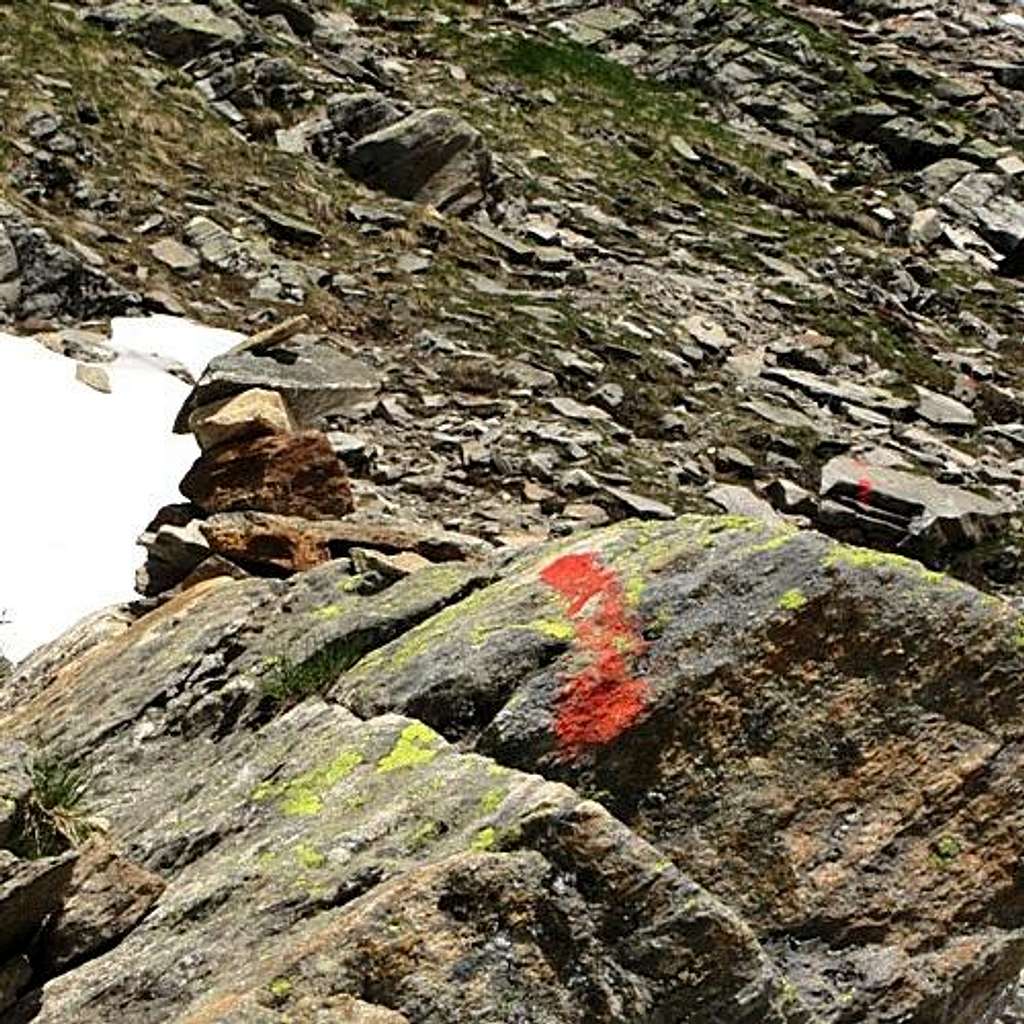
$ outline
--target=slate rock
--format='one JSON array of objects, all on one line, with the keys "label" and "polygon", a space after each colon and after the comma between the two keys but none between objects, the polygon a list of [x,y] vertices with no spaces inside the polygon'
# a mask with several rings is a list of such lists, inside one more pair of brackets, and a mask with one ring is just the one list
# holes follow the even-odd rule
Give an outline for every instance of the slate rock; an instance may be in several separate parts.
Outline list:
[{"label": "slate rock", "polygon": [[[888,521],[897,536],[901,533],[908,540],[916,540],[939,549],[969,547],[999,532],[1005,523],[1008,509],[1000,503],[961,488],[937,482],[929,477],[864,463],[843,455],[831,460],[822,470],[820,493],[822,497],[836,502],[853,517],[847,521],[856,526],[857,515],[862,515],[866,533]],[[827,518],[828,510],[823,507],[822,514]],[[832,515],[841,514],[837,508]]]},{"label": "slate rock", "polygon": [[481,205],[488,197],[492,178],[491,157],[479,132],[456,115],[442,109],[432,109],[413,113],[396,122],[362,137],[345,154],[342,161],[344,168],[354,177],[397,198],[432,204],[438,210],[464,214]]},{"label": "slate rock", "polygon": [[215,13],[210,7],[196,3],[181,2],[140,3],[135,0],[125,0],[86,12],[86,20],[95,22],[106,28],[122,31],[143,46],[176,64],[184,64],[218,47],[239,44],[245,39],[245,32],[236,20]]},{"label": "slate rock", "polygon": [[708,501],[727,513],[778,524],[781,520],[770,503],[747,488],[737,485],[719,484],[704,494]]},{"label": "slate rock", "polygon": [[3,246],[5,265],[10,267],[12,262],[11,249],[17,258],[18,276],[0,284],[0,309],[15,319],[64,317],[78,321],[96,317],[106,317],[136,312],[142,307],[140,297],[124,288],[103,271],[91,265],[78,254],[54,242],[47,231],[34,225],[9,204],[0,199],[0,229],[6,242]]},{"label": "slate rock", "polygon": [[291,573],[313,568],[346,554],[354,547],[370,548],[388,554],[412,553],[432,561],[464,561],[484,558],[493,550],[489,544],[477,538],[399,520],[373,521],[356,517],[338,521],[321,519],[312,521],[295,517],[253,512],[215,514],[201,524],[200,529],[213,550],[226,558],[247,566],[261,566]]},{"label": "slate rock", "polygon": [[145,596],[152,596],[163,593],[186,579],[210,554],[210,547],[200,530],[198,522],[193,521],[181,526],[165,523],[153,530],[148,531],[139,537],[139,544],[146,548],[147,555],[145,565],[138,570],[136,577],[136,591]]},{"label": "slate rock", "polygon": [[914,385],[918,395],[917,412],[920,417],[932,425],[949,429],[966,431],[976,426],[976,418],[973,412],[962,403],[948,396],[937,393],[921,386]]},{"label": "slate rock", "polygon": [[431,726],[500,760],[603,791],[603,801],[687,871],[742,911],[811,1012],[847,1024],[929,1016],[932,1005],[968,1005],[981,1014],[996,1006],[1019,967],[1024,935],[999,909],[1020,896],[1016,866],[1024,840],[1007,827],[1021,812],[1017,792],[1020,752],[1008,757],[1002,736],[1016,734],[1024,704],[1019,612],[906,558],[841,545],[816,534],[735,517],[686,517],[671,524],[626,523],[524,555],[500,581],[369,655],[341,678],[331,695],[361,715],[416,709]]},{"label": "slate rock", "polygon": [[340,353],[334,346],[308,335],[298,335],[259,349],[248,348],[245,343],[230,352],[213,359],[179,412],[174,427],[176,433],[189,433],[189,417],[196,408],[218,402],[252,388],[259,388],[279,392],[300,427],[319,426],[325,416],[350,410],[356,404],[374,399],[380,387],[379,377],[368,365]]}]

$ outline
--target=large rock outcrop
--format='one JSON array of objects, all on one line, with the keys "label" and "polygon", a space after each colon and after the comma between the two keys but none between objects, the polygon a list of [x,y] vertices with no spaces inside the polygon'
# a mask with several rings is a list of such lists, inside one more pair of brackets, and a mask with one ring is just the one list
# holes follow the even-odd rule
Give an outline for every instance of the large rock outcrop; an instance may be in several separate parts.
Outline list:
[{"label": "large rock outcrop", "polygon": [[162,876],[168,887],[143,922],[114,947],[21,1000],[21,1021],[110,1021],[131,1007],[137,1021],[279,1021],[345,1013],[392,1021],[921,1021],[972,1024],[998,1008],[1024,960],[1020,907],[1022,670],[1021,617],[1013,608],[911,562],[749,519],[693,517],[656,525],[631,522],[493,563],[431,566],[372,596],[359,595],[344,561],[281,580],[210,581],[191,588],[120,634],[39,662],[48,672],[0,722],[3,732],[60,746],[93,774],[92,797],[130,860]]}]

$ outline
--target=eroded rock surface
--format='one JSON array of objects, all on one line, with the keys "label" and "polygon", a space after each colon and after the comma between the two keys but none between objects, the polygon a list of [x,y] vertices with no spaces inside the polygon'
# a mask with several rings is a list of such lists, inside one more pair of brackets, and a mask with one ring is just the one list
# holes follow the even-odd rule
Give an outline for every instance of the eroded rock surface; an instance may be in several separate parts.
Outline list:
[{"label": "eroded rock surface", "polygon": [[1021,661],[1019,613],[919,564],[753,519],[691,517],[663,524],[630,522],[481,566],[430,566],[372,595],[356,593],[341,562],[281,580],[212,581],[193,587],[86,655],[70,655],[48,684],[0,719],[4,732],[60,745],[93,774],[93,797],[128,859],[159,875],[168,888],[124,940],[21,1000],[21,1020],[112,1020],[129,1004],[140,1020],[275,1020],[366,1003],[358,1012],[408,1020],[709,1021],[975,1021],[1001,1007],[1024,958],[1019,922]]}]

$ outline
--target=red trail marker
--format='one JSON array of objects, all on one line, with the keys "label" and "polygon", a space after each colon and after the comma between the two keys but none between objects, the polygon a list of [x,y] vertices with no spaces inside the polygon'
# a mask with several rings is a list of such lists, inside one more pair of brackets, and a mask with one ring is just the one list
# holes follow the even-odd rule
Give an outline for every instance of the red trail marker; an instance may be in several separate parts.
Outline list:
[{"label": "red trail marker", "polygon": [[567,680],[560,698],[554,729],[560,748],[565,755],[573,756],[586,747],[610,743],[634,724],[648,703],[649,683],[630,674],[629,662],[645,650],[646,645],[627,610],[622,587],[614,571],[601,565],[593,553],[564,555],[541,571],[541,579],[568,601],[567,613],[576,628],[576,645],[591,658],[586,667]]}]

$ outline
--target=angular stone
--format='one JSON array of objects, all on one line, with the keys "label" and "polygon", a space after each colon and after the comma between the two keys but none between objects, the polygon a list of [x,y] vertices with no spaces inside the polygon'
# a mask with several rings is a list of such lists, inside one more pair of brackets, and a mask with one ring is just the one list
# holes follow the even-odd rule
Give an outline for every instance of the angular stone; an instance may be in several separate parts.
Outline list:
[{"label": "angular stone", "polygon": [[225,400],[195,409],[189,416],[189,427],[204,452],[223,444],[254,437],[295,432],[296,426],[283,398],[276,392],[265,389],[252,388]]},{"label": "angular stone", "polygon": [[47,917],[59,909],[67,891],[77,855],[72,850],[58,855],[29,860],[20,860],[5,850],[0,850],[0,962],[10,956],[24,951],[25,944],[35,933]]},{"label": "angular stone", "polygon": [[215,269],[230,273],[240,271],[245,260],[241,244],[223,227],[208,217],[197,216],[186,225],[184,233],[189,244],[199,251],[202,261]]},{"label": "angular stone", "polygon": [[41,969],[50,976],[62,973],[78,963],[108,949],[138,924],[164,891],[166,884],[160,877],[127,860],[113,849],[107,840],[99,837],[90,840],[80,849],[61,908],[47,924],[39,942],[38,955]]},{"label": "angular stone", "polygon": [[312,521],[294,517],[244,512],[213,515],[200,526],[213,551],[242,565],[268,566],[289,572],[303,571],[344,555],[354,547],[369,548],[388,554],[411,552],[435,562],[482,559],[494,549],[487,542],[469,536],[397,520],[378,521],[354,518],[337,521],[323,519]]},{"label": "angular stone", "polygon": [[961,488],[939,483],[928,477],[864,463],[857,459],[841,456],[832,460],[823,468],[820,491],[821,497],[838,501],[855,517],[863,510],[868,534],[873,524],[867,520],[873,515],[875,524],[888,520],[896,534],[902,531],[908,539],[914,539],[943,548],[970,546],[996,533],[1004,526],[1008,512],[1004,505]]},{"label": "angular stone", "polygon": [[954,430],[969,430],[976,426],[976,416],[967,406],[953,398],[935,392],[915,384],[918,395],[917,412],[920,417],[934,426],[943,427]]},{"label": "angular stone", "polygon": [[0,198],[0,230],[10,246],[4,245],[4,264],[10,267],[12,246],[18,262],[17,276],[5,283],[0,282],[0,309],[20,319],[65,317],[79,321],[91,318],[122,315],[139,310],[142,301],[137,294],[129,292],[105,272],[93,266],[70,244],[66,247],[56,244],[46,230],[27,219],[8,203]]},{"label": "angular stone", "polygon": [[253,387],[279,392],[300,427],[319,426],[325,416],[350,410],[355,405],[375,398],[380,386],[379,376],[366,364],[341,354],[334,346],[310,336],[301,334],[277,343],[269,343],[256,349],[244,345],[212,360],[177,416],[174,427],[176,433],[189,433],[189,417],[196,408],[221,401]]},{"label": "angular stone", "polygon": [[92,9],[86,13],[86,19],[110,28],[123,31],[148,49],[177,64],[183,64],[220,46],[240,43],[244,38],[244,31],[237,21],[217,14],[207,6],[188,2],[159,2],[155,4],[141,3],[136,0],[120,0],[100,9]]},{"label": "angular stone", "polygon": [[933,207],[929,207],[915,211],[907,231],[907,241],[909,245],[914,246],[919,245],[926,246],[937,240],[942,235],[942,224],[938,210]]},{"label": "angular stone", "polygon": [[822,403],[857,405],[899,418],[907,415],[913,407],[910,403],[883,389],[825,377],[799,370],[791,370],[775,367],[767,367],[762,370],[761,377],[795,388]]},{"label": "angular stone", "polygon": [[458,116],[441,109],[431,109],[414,113],[359,139],[343,157],[343,166],[352,176],[395,197],[433,205],[437,210],[465,213],[481,205],[487,197],[492,177],[491,157],[480,134]]},{"label": "angular stone", "polygon": [[394,555],[387,555],[371,549],[353,547],[349,553],[358,574],[376,572],[385,580],[391,582],[404,578],[433,564],[427,559],[413,552],[406,552]]},{"label": "angular stone", "polygon": [[210,549],[196,521],[180,526],[168,523],[159,526],[155,531],[143,535],[138,542],[147,548],[147,560],[136,576],[136,590],[146,596],[152,596],[165,592],[178,584],[192,573],[210,554]]},{"label": "angular stone", "polygon": [[592,405],[585,405],[567,397],[557,396],[547,400],[548,404],[562,417],[583,422],[609,422],[612,418],[605,410]]},{"label": "angular stone", "polygon": [[314,430],[300,433],[253,438],[224,445],[201,456],[182,480],[180,487],[182,494],[208,513],[253,510],[315,519],[349,514],[355,506],[344,469],[324,435]]},{"label": "angular stone", "polygon": [[199,256],[196,251],[172,238],[166,238],[149,245],[149,252],[155,259],[177,273],[184,275],[193,275],[199,270],[201,263]]},{"label": "angular stone", "polygon": [[795,515],[813,516],[817,509],[816,498],[810,492],[789,480],[778,479],[771,482],[765,489],[765,493],[774,508],[782,512]]},{"label": "angular stone", "polygon": [[887,121],[874,130],[872,137],[887,153],[895,166],[902,169],[920,169],[943,158],[955,156],[964,141],[965,133],[959,126],[940,122],[919,122],[910,117],[900,116]]},{"label": "angular stone", "polygon": [[77,363],[75,371],[75,376],[77,380],[96,391],[105,394],[110,394],[112,390],[108,374],[102,367],[90,364]]},{"label": "angular stone", "polygon": [[716,486],[705,494],[706,499],[726,513],[743,516],[771,523],[782,523],[781,519],[769,503],[743,486],[722,484]]},{"label": "angular stone", "polygon": [[626,510],[628,514],[634,515],[646,519],[671,519],[675,517],[675,512],[671,507],[655,499],[640,495],[620,487],[605,487],[604,492],[621,508]]},{"label": "angular stone", "polygon": [[313,225],[296,217],[250,202],[249,207],[264,223],[272,236],[282,240],[308,246],[317,245],[323,240],[323,233]]}]

